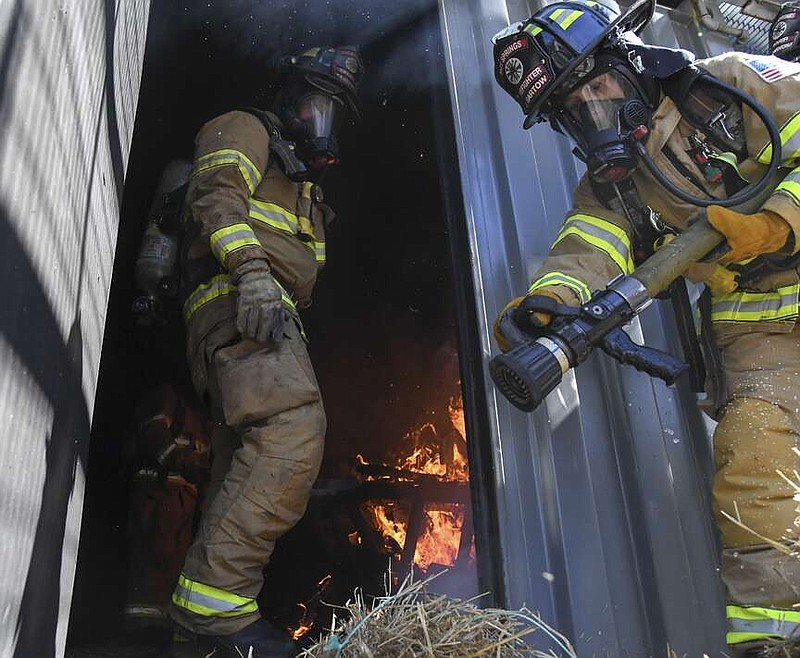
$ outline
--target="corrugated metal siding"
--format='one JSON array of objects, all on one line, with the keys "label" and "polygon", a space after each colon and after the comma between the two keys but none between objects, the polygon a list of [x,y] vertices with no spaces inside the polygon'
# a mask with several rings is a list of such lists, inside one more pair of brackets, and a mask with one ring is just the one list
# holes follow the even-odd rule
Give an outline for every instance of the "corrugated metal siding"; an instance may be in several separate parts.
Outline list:
[{"label": "corrugated metal siding", "polygon": [[134,123],[150,0],[61,2],[46,0],[8,0],[0,4],[0,272],[4,292],[0,317],[0,537],[0,656],[22,658],[63,655],[83,502],[83,475],[116,241],[120,198]]},{"label": "corrugated metal siding", "polygon": [[[695,405],[695,395],[684,387],[674,389],[598,354],[565,377],[562,384],[533,415],[519,412],[493,390],[488,373],[484,372],[492,432],[479,440],[491,441],[497,498],[499,535],[494,556],[490,548],[482,557],[501,560],[506,606],[528,605],[572,639],[580,657],[666,656],[668,644],[681,656],[719,656],[724,648],[723,598],[717,575],[717,541],[710,511],[709,489],[712,461],[708,427]],[[490,37],[502,27],[531,14],[531,4],[498,0],[440,0],[464,203],[468,225],[479,326],[485,364],[495,349],[490,333],[492,320],[509,299],[523,292],[563,218],[579,172],[567,142],[544,125],[524,132],[519,108],[493,81]],[[656,303],[631,328],[652,346],[680,354],[670,307]],[[651,40],[673,46],[678,42],[670,19],[663,16],[649,36]]]}]

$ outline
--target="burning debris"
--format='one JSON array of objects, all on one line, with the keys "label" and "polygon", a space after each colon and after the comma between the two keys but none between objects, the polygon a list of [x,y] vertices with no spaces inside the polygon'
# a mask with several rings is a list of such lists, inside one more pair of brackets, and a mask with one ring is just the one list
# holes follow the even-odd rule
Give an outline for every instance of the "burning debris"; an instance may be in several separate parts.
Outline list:
[{"label": "burning debris", "polygon": [[448,426],[443,429],[429,422],[405,435],[400,452],[389,463],[371,464],[357,454],[356,471],[362,482],[383,486],[388,496],[364,502],[362,510],[382,539],[385,551],[401,561],[402,566],[409,567],[413,565],[424,574],[434,564],[450,567],[456,565],[457,561],[475,559],[469,512],[469,477],[463,409],[461,398],[452,398],[448,408]]},{"label": "burning debris", "polygon": [[[536,614],[524,608],[518,611],[480,608],[471,600],[461,600],[442,595],[428,593],[426,587],[435,576],[424,581],[414,582],[408,577],[395,594],[377,598],[368,606],[362,593],[357,590],[354,600],[342,607],[335,607],[331,631],[310,648],[304,650],[298,658],[398,658],[402,657],[459,658],[544,658],[557,656],[575,658],[576,654],[568,640],[541,621]],[[529,636],[538,631],[544,645],[557,647],[560,653],[544,652],[534,647]],[[342,611],[344,616],[337,620],[336,611]]]}]

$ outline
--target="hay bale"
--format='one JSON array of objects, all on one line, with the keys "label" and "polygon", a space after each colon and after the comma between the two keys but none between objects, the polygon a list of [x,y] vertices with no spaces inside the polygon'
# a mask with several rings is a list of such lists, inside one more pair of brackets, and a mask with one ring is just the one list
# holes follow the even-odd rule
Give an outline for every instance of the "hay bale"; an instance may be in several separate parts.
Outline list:
[{"label": "hay bale", "polygon": [[[524,608],[519,611],[479,608],[472,599],[466,601],[427,592],[427,586],[434,577],[416,583],[407,578],[396,593],[376,598],[368,605],[363,594],[357,590],[354,600],[343,606],[331,606],[334,611],[331,631],[311,647],[303,651],[298,658],[543,658],[558,656],[576,658],[575,651],[565,638],[541,621],[537,615]],[[544,653],[533,646],[531,635],[537,632],[549,636],[548,644],[558,646],[563,653]]]}]

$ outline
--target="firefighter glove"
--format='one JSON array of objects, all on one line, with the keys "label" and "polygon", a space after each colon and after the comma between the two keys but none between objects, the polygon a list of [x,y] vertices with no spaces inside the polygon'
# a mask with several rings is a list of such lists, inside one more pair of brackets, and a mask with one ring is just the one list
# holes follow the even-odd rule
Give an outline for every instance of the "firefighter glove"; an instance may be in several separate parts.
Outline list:
[{"label": "firefighter glove", "polygon": [[237,316],[237,327],[243,336],[261,343],[271,343],[276,346],[283,337],[283,329],[286,317],[286,311],[283,305],[281,290],[271,273],[268,263],[262,259],[252,259],[241,265],[234,273],[233,279],[238,289]]},{"label": "firefighter glove", "polygon": [[534,294],[518,297],[508,303],[495,320],[493,331],[494,337],[501,351],[506,352],[521,343],[529,340],[534,336],[535,330],[545,327],[552,321],[552,314],[540,311],[535,311],[531,313],[519,313],[520,307],[526,300],[533,300],[537,297],[543,297],[554,300],[556,303],[563,304],[563,300],[556,294],[546,289],[540,289]]},{"label": "firefighter glove", "polygon": [[781,250],[792,236],[792,230],[789,224],[777,213],[765,210],[751,215],[743,214],[722,206],[710,205],[707,210],[708,220],[713,227],[726,238],[730,251],[724,254],[719,261],[722,265],[742,261]]}]

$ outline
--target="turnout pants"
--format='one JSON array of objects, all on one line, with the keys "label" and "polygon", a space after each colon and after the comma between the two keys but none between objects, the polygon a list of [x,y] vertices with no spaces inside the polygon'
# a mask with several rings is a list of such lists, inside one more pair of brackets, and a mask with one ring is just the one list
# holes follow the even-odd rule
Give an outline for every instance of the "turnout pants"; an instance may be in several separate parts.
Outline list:
[{"label": "turnout pants", "polygon": [[770,637],[788,637],[800,632],[800,611],[796,606],[800,601],[800,557],[782,552],[772,542],[788,547],[797,542],[800,534],[795,483],[800,469],[800,458],[796,452],[800,435],[800,328],[788,333],[751,333],[723,339],[720,344],[731,397],[721,411],[714,437],[716,472],[713,489],[715,514],[723,545],[721,572],[728,599],[729,643],[734,644]]},{"label": "turnout pants", "polygon": [[[198,634],[223,635],[237,631],[259,618],[256,598],[263,584],[263,572],[278,539],[298,522],[304,512],[321,463],[326,420],[318,387],[305,344],[296,323],[288,321],[284,338],[275,350],[248,339],[217,347],[212,338],[201,342],[194,358],[205,360],[208,394],[217,425],[212,441],[213,456],[211,489],[198,533],[188,553],[179,581],[172,598],[171,615],[179,624]],[[222,325],[212,333],[217,336],[229,336],[236,333],[234,328]]]}]

